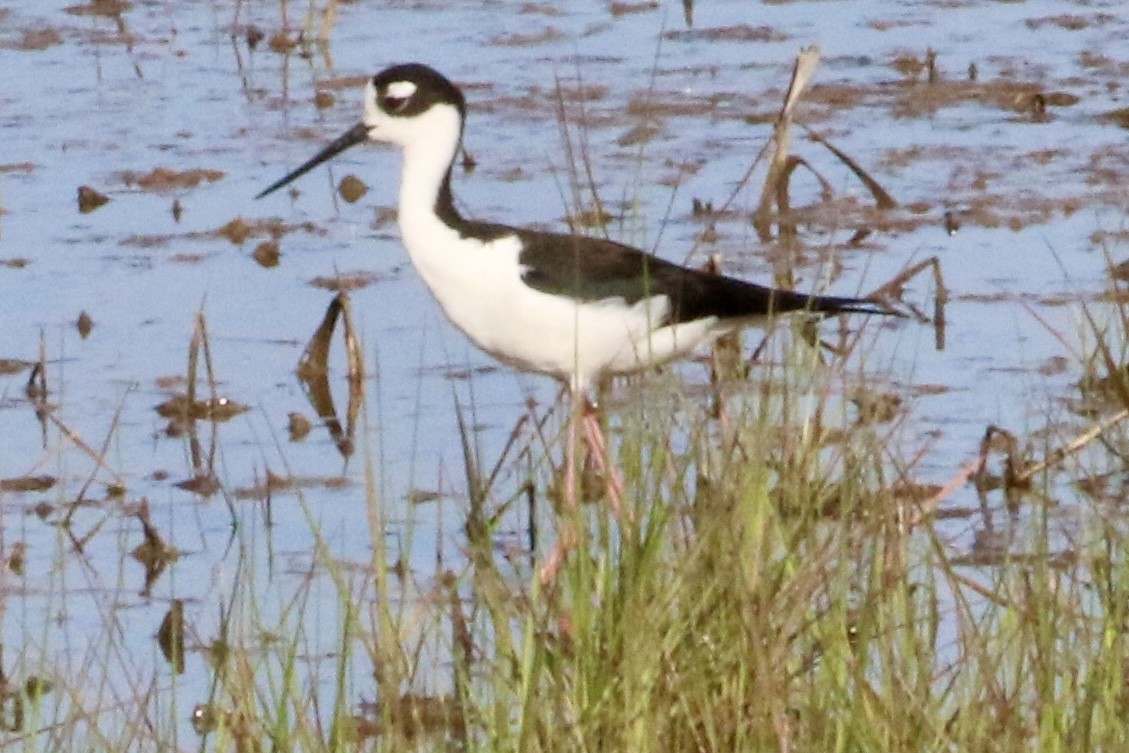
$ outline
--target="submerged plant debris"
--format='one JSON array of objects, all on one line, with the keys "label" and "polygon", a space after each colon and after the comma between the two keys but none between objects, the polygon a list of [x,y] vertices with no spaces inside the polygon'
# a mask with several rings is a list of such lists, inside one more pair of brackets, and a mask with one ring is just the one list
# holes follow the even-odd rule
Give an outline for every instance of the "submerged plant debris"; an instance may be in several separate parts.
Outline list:
[{"label": "submerged plant debris", "polygon": [[135,186],[143,190],[161,192],[179,189],[189,189],[194,188],[202,183],[213,183],[220,180],[225,176],[221,170],[198,168],[178,171],[165,167],[157,167],[148,172],[122,171],[118,176],[124,184],[131,187]]},{"label": "submerged plant debris", "polygon": [[80,213],[86,214],[95,210],[104,205],[110,201],[109,197],[102,193],[88,186],[79,186],[77,193],[78,197],[78,206]]}]

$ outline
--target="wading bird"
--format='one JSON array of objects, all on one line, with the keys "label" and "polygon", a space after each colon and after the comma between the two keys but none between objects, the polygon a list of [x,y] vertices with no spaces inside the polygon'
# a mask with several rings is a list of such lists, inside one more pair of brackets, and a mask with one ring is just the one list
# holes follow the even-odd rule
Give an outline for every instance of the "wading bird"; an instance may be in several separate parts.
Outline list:
[{"label": "wading bird", "polygon": [[[787,312],[890,314],[873,299],[811,295],[772,288],[671,263],[633,247],[605,239],[532,230],[467,219],[456,209],[450,178],[465,126],[466,102],[460,89],[430,66],[414,63],[392,66],[375,75],[364,87],[362,121],[258,195],[264,197],[352,146],[369,140],[397,145],[403,154],[397,218],[403,241],[414,266],[450,321],[483,351],[520,369],[549,374],[567,383],[574,401],[566,455],[565,500],[575,504],[575,424],[589,390],[601,377],[633,373],[688,354],[724,334]],[[597,420],[585,411],[585,434],[595,449],[604,447]],[[556,568],[564,548],[557,546],[543,571]]]}]

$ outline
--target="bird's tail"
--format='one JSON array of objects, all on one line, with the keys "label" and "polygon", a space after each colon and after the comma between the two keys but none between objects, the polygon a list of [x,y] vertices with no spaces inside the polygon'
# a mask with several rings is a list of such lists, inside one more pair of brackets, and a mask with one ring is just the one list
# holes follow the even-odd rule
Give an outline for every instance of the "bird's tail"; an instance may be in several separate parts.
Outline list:
[{"label": "bird's tail", "polygon": [[875,298],[865,297],[849,297],[810,295],[795,292],[775,291],[772,309],[778,313],[807,311],[831,315],[845,313],[902,317],[906,316],[884,302]]},{"label": "bird's tail", "polygon": [[851,313],[904,317],[905,315],[894,309],[884,302],[877,299],[865,297],[809,296],[806,301],[808,305],[802,307],[814,312],[830,314]]}]

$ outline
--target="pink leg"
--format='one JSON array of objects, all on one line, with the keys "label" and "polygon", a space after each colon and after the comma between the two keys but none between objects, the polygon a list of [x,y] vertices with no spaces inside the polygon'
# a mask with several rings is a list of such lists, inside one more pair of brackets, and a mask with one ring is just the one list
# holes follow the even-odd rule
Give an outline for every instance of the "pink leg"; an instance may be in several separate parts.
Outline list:
[{"label": "pink leg", "polygon": [[570,403],[571,408],[568,420],[564,464],[565,473],[562,500],[563,511],[558,517],[558,536],[539,572],[539,579],[542,586],[548,586],[554,581],[567,553],[577,545],[577,537],[574,527],[574,519],[579,508],[579,488],[577,480],[577,419],[580,414],[580,404],[575,397],[578,393],[574,391]]},{"label": "pink leg", "polygon": [[558,532],[558,539],[549,553],[539,572],[541,585],[546,586],[553,582],[568,553],[577,546],[579,537],[574,526],[576,513],[579,507],[579,486],[577,476],[577,446],[578,440],[577,421],[582,422],[588,453],[605,479],[607,493],[614,513],[621,526],[633,523],[630,512],[625,509],[622,503],[624,491],[623,483],[617,471],[609,461],[607,444],[596,409],[583,396],[583,392],[573,392],[566,443],[563,504],[564,508]]},{"label": "pink leg", "polygon": [[585,437],[590,457],[594,458],[597,468],[605,479],[606,489],[613,511],[621,525],[632,522],[622,504],[623,484],[616,469],[611,464],[608,457],[607,444],[596,409],[585,400],[583,417]]}]

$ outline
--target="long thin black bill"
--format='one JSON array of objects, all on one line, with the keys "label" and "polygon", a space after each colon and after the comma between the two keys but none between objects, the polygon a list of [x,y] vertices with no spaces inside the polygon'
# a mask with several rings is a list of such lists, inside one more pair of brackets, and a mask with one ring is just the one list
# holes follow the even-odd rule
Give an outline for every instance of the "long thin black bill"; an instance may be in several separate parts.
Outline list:
[{"label": "long thin black bill", "polygon": [[311,170],[318,165],[330,159],[349,148],[368,139],[368,129],[364,123],[359,123],[329,144],[317,154],[302,165],[268,187],[254,198],[259,199],[288,184]]}]

